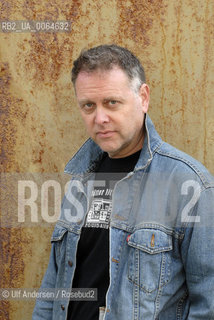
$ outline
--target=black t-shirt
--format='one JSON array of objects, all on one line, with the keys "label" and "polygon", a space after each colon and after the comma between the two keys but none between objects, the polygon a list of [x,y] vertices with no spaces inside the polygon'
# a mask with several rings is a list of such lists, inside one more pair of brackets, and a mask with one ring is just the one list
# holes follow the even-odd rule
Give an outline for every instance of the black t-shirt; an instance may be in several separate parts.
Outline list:
[{"label": "black t-shirt", "polygon": [[105,298],[109,283],[109,219],[111,214],[112,204],[112,194],[115,183],[121,179],[134,169],[140,154],[140,151],[139,151],[125,158],[110,158],[105,152],[103,159],[96,171],[96,185],[93,190],[90,209],[87,215],[85,223],[82,229],[80,239],[78,243],[76,267],[72,287],[75,288],[97,288],[97,293],[98,297],[97,301],[70,301],[68,311],[67,320],[99,320],[99,307],[105,307]]}]

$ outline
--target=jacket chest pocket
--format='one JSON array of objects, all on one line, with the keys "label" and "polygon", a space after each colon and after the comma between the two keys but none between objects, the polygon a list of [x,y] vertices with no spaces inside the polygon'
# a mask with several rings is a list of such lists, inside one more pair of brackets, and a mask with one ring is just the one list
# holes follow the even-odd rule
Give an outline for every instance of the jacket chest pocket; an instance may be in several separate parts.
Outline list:
[{"label": "jacket chest pocket", "polygon": [[128,276],[129,280],[140,287],[144,292],[151,293],[158,288],[163,286],[170,281],[171,271],[171,255],[170,251],[172,250],[172,237],[164,232],[156,229],[140,229],[131,234],[128,238],[129,251],[128,262]]}]

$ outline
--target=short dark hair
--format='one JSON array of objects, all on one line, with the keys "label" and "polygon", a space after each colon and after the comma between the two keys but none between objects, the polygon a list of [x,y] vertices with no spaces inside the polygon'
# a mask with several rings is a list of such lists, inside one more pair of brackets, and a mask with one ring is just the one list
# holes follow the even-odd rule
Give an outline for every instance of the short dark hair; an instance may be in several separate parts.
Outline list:
[{"label": "short dark hair", "polygon": [[74,61],[71,75],[73,84],[74,86],[78,75],[81,71],[92,72],[99,69],[102,70],[110,70],[116,66],[120,67],[127,75],[130,81],[134,80],[134,79],[138,80],[139,86],[145,82],[145,75],[144,70],[140,62],[136,56],[126,48],[113,44],[109,45],[102,45],[88,49],[89,50],[82,50],[78,58]]}]

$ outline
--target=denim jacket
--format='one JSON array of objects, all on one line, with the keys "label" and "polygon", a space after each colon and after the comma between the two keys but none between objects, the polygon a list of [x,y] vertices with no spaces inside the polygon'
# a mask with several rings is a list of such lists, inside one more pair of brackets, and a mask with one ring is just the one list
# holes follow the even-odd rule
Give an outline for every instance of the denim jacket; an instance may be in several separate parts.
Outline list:
[{"label": "denim jacket", "polygon": [[[143,147],[138,161],[133,171],[129,173],[121,180],[116,183],[112,198],[112,212],[109,229],[110,235],[110,283],[106,296],[106,309],[100,308],[100,319],[111,320],[136,320],[140,319],[149,320],[209,320],[214,319],[214,180],[204,166],[189,156],[162,141],[155,129],[148,115],[145,120],[146,134]],[[72,176],[70,185],[62,203],[60,217],[56,224],[51,240],[52,244],[51,253],[48,267],[40,288],[64,288],[71,289],[75,269],[77,246],[81,231],[90,203],[90,195],[93,187],[94,173],[97,164],[101,158],[103,152],[90,138],[68,163],[64,171]],[[62,320],[66,319],[69,297],[67,299],[37,300],[33,315],[33,320]]]}]

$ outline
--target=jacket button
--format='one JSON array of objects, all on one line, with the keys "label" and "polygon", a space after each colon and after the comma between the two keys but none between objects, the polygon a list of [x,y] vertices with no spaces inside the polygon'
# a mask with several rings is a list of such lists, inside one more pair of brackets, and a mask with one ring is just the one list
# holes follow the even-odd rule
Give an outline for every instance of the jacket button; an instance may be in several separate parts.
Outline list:
[{"label": "jacket button", "polygon": [[71,268],[73,265],[72,261],[70,260],[69,259],[68,263]]},{"label": "jacket button", "polygon": [[61,305],[61,309],[64,311],[65,310],[65,306],[63,305]]}]

